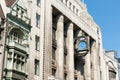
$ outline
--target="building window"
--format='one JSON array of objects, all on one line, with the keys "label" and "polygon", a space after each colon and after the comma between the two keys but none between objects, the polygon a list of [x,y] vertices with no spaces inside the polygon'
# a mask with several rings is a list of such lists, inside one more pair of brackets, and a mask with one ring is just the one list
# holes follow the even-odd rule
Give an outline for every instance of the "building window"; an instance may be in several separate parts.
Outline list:
[{"label": "building window", "polygon": [[13,31],[15,32],[11,32],[9,38],[10,41],[12,41],[16,42],[20,44],[22,44],[23,38],[22,40],[22,35],[18,32]]},{"label": "building window", "polygon": [[56,42],[56,27],[53,23],[52,32],[52,45],[55,49],[57,47]]},{"label": "building window", "polygon": [[35,58],[34,67],[34,73],[35,75],[39,75],[39,60],[36,60]]},{"label": "building window", "polygon": [[78,16],[78,9],[76,9],[76,13]]},{"label": "building window", "polygon": [[52,76],[55,76],[56,74],[56,69],[52,68]]},{"label": "building window", "polygon": [[52,59],[55,60],[56,60],[56,48],[53,47],[52,50]]},{"label": "building window", "polygon": [[67,44],[66,46],[67,42],[66,41],[67,37],[65,33],[64,34],[64,48],[67,49]]},{"label": "building window", "polygon": [[[67,29],[68,28],[64,27],[64,49],[67,50]],[[63,25],[66,26],[66,24]]]},{"label": "building window", "polygon": [[73,12],[75,12],[75,6],[73,4]]},{"label": "building window", "polygon": [[40,37],[36,35],[35,38],[35,49],[39,51],[40,49]]},{"label": "building window", "polygon": [[112,70],[109,70],[109,77],[111,80],[115,80],[116,78],[116,72]]},{"label": "building window", "polygon": [[20,61],[17,61],[16,69],[20,71],[21,67],[20,69],[21,65],[20,67]]},{"label": "building window", "polygon": [[13,68],[13,69],[19,71],[24,72],[25,70],[25,64],[26,64],[25,60],[26,60],[25,56],[19,55],[17,54],[19,53],[14,53]]},{"label": "building window", "polygon": [[18,28],[14,28],[10,31],[9,36],[9,42],[14,42],[18,44],[24,45],[25,44],[29,44],[27,43],[28,39],[28,36],[25,36],[23,32],[21,32],[23,31]]},{"label": "building window", "polygon": [[64,73],[64,80],[67,80],[67,75],[68,74]]},{"label": "building window", "polygon": [[56,31],[53,27],[52,32],[52,37],[53,41],[56,41]]},{"label": "building window", "polygon": [[67,54],[65,52],[64,54],[64,65],[66,65],[67,58]]},{"label": "building window", "polygon": [[40,6],[40,4],[41,0],[36,0],[36,5],[39,6]]},{"label": "building window", "polygon": [[36,27],[40,27],[40,16],[37,12],[36,15]]},{"label": "building window", "polygon": [[77,77],[74,77],[74,80],[77,80]]},{"label": "building window", "polygon": [[[64,28],[64,65],[66,65],[67,57],[67,41],[66,43],[67,37],[67,28]],[[66,25],[65,23],[64,26]]]}]

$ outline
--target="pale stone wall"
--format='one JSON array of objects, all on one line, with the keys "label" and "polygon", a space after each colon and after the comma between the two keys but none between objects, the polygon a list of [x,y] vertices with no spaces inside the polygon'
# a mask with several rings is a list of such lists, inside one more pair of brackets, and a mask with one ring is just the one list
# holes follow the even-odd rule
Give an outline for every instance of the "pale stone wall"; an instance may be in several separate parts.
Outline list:
[{"label": "pale stone wall", "polygon": [[[74,56],[74,32],[73,30],[75,26],[76,26],[88,35],[87,39],[91,38],[95,41],[92,45],[91,49],[85,57],[85,64],[84,68],[85,72],[85,76],[79,74],[81,73],[79,72],[78,71],[77,75],[81,76],[77,78],[79,79],[94,80],[100,80],[100,75],[100,71],[102,71],[104,67],[102,67],[103,58],[102,47],[102,41],[101,34],[100,30],[98,26],[93,20],[92,18],[87,11],[86,5],[80,1],[76,0],[68,0],[66,3],[66,0],[41,0],[40,4],[38,7],[36,4],[36,0],[23,0],[28,11],[28,16],[31,20],[31,26],[32,26],[31,30],[29,34],[29,56],[27,68],[28,76],[28,80],[48,80],[48,78],[52,75],[51,66],[52,61],[51,57],[52,51],[52,21],[53,9],[56,8],[59,12],[60,14],[57,15],[58,18],[56,19],[57,25],[57,66],[56,77],[60,79],[58,80],[64,80],[64,39],[64,34],[63,30],[64,28],[65,18],[66,18],[70,21],[67,26],[68,27],[67,36],[67,42],[68,40],[67,47],[68,53],[67,60],[68,80],[74,80]],[[35,59],[39,60],[40,64],[39,62],[40,67],[39,68],[39,75],[34,75],[34,61]],[[35,50],[35,35],[39,36],[40,38],[40,51]],[[37,12],[40,16],[40,28],[36,27],[36,14]],[[2,1],[4,0],[0,0],[1,3],[1,1],[4,3],[3,6],[6,4]],[[103,72],[101,75],[103,76],[104,74]],[[106,80],[102,78],[101,80]],[[91,66],[92,64],[92,68],[91,70]],[[80,37],[79,33],[77,36],[79,35]]]},{"label": "pale stone wall", "polygon": [[5,18],[7,16],[5,15],[7,12],[7,10],[6,5],[4,0],[0,0],[0,4],[2,8]]},{"label": "pale stone wall", "polygon": [[[43,26],[44,24],[43,25],[44,21],[43,17],[44,19],[43,15],[44,16],[42,12],[44,8],[43,7],[42,10],[41,11],[41,6],[42,8],[44,4],[44,1],[42,0],[41,1],[38,7],[36,4],[37,4],[36,0],[30,0],[26,1],[27,4],[26,5],[28,10],[28,14],[31,19],[31,27],[32,25],[31,31],[29,35],[30,39],[29,42],[30,46],[29,53],[29,60],[27,68],[28,66],[28,79],[31,80],[42,80],[42,78],[43,72],[42,74],[43,70],[42,72],[43,68],[43,43],[44,45],[43,38],[44,40],[43,36],[44,34],[43,32],[44,30]],[[34,61],[35,59],[39,60],[39,75],[35,75],[34,72]],[[40,48],[39,52],[38,50],[35,50],[35,37],[36,35],[40,37]],[[40,23],[39,25],[41,26],[37,27],[36,24],[36,12],[39,16],[40,14]]]},{"label": "pale stone wall", "polygon": [[[6,21],[5,24],[0,27],[4,27],[4,29],[0,34],[1,38],[0,43],[0,80],[2,80],[3,72],[3,66],[4,52],[4,48],[5,44],[4,46],[5,42],[5,37],[6,33],[5,35],[6,30],[5,32],[6,28]],[[6,19],[6,15],[7,11],[6,7],[5,2],[4,0],[0,0],[1,10],[3,10],[3,14],[5,19]]]},{"label": "pale stone wall", "polygon": [[110,79],[109,74],[109,70],[111,69],[116,72],[116,78],[113,78],[115,80],[119,80],[118,71],[118,62],[116,58],[115,60],[115,52],[113,51],[106,51],[108,52],[103,52],[104,54],[104,64],[103,65],[105,66],[103,70],[105,74],[104,79],[104,80],[108,80],[112,79],[112,76]]},{"label": "pale stone wall", "polygon": [[[30,64],[28,65],[33,65],[34,60],[35,58],[39,59],[41,64],[43,64],[40,67],[40,77],[38,77],[34,76],[34,79],[36,79],[40,78],[42,80],[42,79],[47,80],[48,76],[52,75],[51,74],[51,69],[50,65],[51,61],[50,61],[51,59],[50,54],[52,53],[51,51],[52,49],[50,48],[52,44],[51,41],[52,36],[51,32],[52,24],[51,25],[52,15],[51,17],[52,13],[51,14],[52,7],[50,6],[53,6],[59,10],[63,15],[69,18],[72,22],[78,26],[84,31],[91,37],[96,40],[96,45],[97,49],[94,51],[93,52],[93,57],[96,56],[98,57],[92,61],[95,70],[93,70],[94,75],[92,75],[93,76],[93,80],[97,80],[96,79],[95,75],[96,76],[100,77],[99,76],[99,63],[95,62],[97,59],[98,61],[99,55],[101,58],[99,51],[102,52],[101,46],[98,46],[98,43],[101,43],[102,46],[101,38],[98,39],[99,35],[98,36],[97,30],[99,30],[98,26],[95,24],[94,24],[93,20],[90,15],[88,15],[86,7],[83,3],[77,3],[77,2],[73,0],[69,0],[66,4],[65,1],[66,0],[63,0],[63,4],[60,0],[41,0],[41,4],[42,4],[40,8],[39,8],[35,5],[35,1],[32,2],[32,9],[30,13],[32,13],[31,16],[32,21],[31,25],[33,26],[31,31],[30,35],[32,38],[33,39],[30,44],[31,45],[30,52]],[[40,48],[40,52],[36,52],[34,49],[34,35],[37,35],[35,34],[40,35],[40,39],[41,43]],[[40,30],[38,30],[35,26],[35,14],[36,12],[40,13],[41,17],[41,23]],[[88,66],[89,72],[90,70],[89,75],[87,71],[86,73],[86,79],[91,80],[91,76],[90,64],[90,59],[89,60],[86,56],[86,62],[87,60],[89,64],[87,64]],[[30,66],[32,67],[29,67],[29,79],[33,80],[33,69],[30,69],[34,66]],[[58,67],[59,71],[58,77],[60,77],[60,75],[62,80],[63,80],[63,67]],[[59,66],[62,66],[63,64],[61,60],[63,60],[62,57],[63,55],[61,54],[58,59],[60,58],[60,60],[58,60]],[[74,66],[70,66],[72,67],[69,67],[72,72],[70,71],[71,73],[69,76],[73,78],[73,72],[73,71]],[[69,57],[72,61],[69,65],[72,65],[74,61],[72,60],[72,56],[70,54],[70,57]],[[78,12],[77,12],[73,10],[73,6],[75,6],[75,9],[79,9]],[[63,36],[59,37],[61,40],[57,42],[59,43],[64,43],[60,41],[62,40],[61,37]],[[64,33],[62,31],[58,36],[62,35]],[[69,6],[69,2],[73,3],[72,4],[72,6]],[[58,49],[58,53],[59,52],[61,53],[62,48],[61,47],[60,51]],[[94,55],[97,51],[99,54],[95,55]],[[36,55],[36,54],[40,54],[41,55]],[[90,58],[90,54],[89,53],[89,58]],[[80,14],[84,14],[83,16]],[[74,79],[69,78],[72,80]],[[61,44],[60,44],[61,46],[63,45]],[[35,52],[35,54],[32,53]],[[98,74],[94,74],[97,73],[98,73]],[[87,77],[88,74],[88,79]],[[69,52],[71,52],[70,50]],[[99,32],[100,34],[100,31]]]},{"label": "pale stone wall", "polygon": [[[63,0],[63,4],[60,0],[53,0],[49,1],[46,1],[46,3],[54,7],[58,10],[66,17],[69,19],[76,25],[84,31],[91,37],[96,41],[96,49],[93,48],[93,50],[92,48],[93,52],[93,56],[95,56],[98,58],[93,59],[93,62],[90,58],[90,54],[88,54],[89,56],[85,58],[86,65],[85,70],[86,70],[85,74],[86,74],[85,78],[88,80],[91,80],[92,79],[91,76],[91,71],[90,67],[91,63],[90,64],[91,60],[94,67],[93,70],[94,75],[92,75],[93,77],[93,80],[99,79],[97,80],[99,80],[100,76],[99,77],[100,73],[100,68],[98,67],[100,67],[99,63],[101,62],[98,63],[94,61],[99,61],[98,57],[99,58],[99,57],[103,57],[102,55],[100,56],[100,55],[102,52],[102,46],[101,35],[100,35],[101,33],[97,25],[93,23],[95,22],[92,21],[92,19],[88,13],[87,13],[85,5],[82,3],[78,4],[80,3],[76,3],[76,1],[70,0],[66,3],[65,0]],[[61,52],[61,56],[62,57],[58,57],[58,59],[60,58],[61,61],[57,63],[62,66],[61,69],[59,66],[58,68],[60,72],[59,73],[57,77],[61,77],[62,80],[64,78],[61,75],[64,75],[63,74],[63,65],[62,61],[63,63],[62,59],[63,61],[62,55],[63,57],[62,53],[63,54],[61,50],[60,54]],[[50,10],[48,5],[44,6],[46,7],[46,13],[50,12],[48,11]],[[75,10],[77,7],[79,10],[77,14],[77,12],[73,10],[73,6],[75,6]],[[84,13],[83,12],[84,16],[85,17],[82,17],[80,16],[83,11]],[[90,21],[86,21],[88,15],[89,19],[91,19]],[[62,40],[61,38],[60,42],[62,43],[63,38]],[[72,70],[72,68],[70,67],[68,67],[68,69],[71,68],[70,70]],[[70,1],[71,5],[70,7],[69,3]],[[49,16],[49,14],[46,14],[46,16]],[[95,53],[99,53],[96,55],[94,55]],[[71,72],[71,76],[73,73],[74,72]],[[62,33],[59,35],[58,36],[62,35]],[[100,46],[97,45],[100,43]],[[47,31],[46,34],[48,33]],[[71,54],[70,56],[72,57]],[[100,58],[102,59],[104,58]],[[73,64],[72,62],[71,66],[72,64]],[[92,27],[93,26],[95,27]],[[62,36],[61,37],[62,39]],[[62,44],[61,45],[62,47]]]}]

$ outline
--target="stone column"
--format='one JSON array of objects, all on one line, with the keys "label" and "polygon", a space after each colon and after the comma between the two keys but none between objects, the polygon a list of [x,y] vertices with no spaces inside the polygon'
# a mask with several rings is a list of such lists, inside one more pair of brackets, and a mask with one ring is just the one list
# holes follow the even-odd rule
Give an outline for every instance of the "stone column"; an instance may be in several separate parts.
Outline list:
[{"label": "stone column", "polygon": [[64,77],[64,66],[63,68],[64,64],[64,19],[63,15],[59,14],[61,15],[58,15],[57,20],[57,29],[56,33],[57,45],[57,56],[56,54],[57,60],[57,68],[56,77],[60,78],[60,80],[64,80],[63,77],[64,79],[63,75]]},{"label": "stone column", "polygon": [[98,74],[97,69],[97,56],[98,52],[97,54],[96,42],[94,41],[92,42],[91,53],[91,57],[92,61],[91,59],[92,65],[92,69],[91,73],[92,77],[92,80],[97,80],[98,79],[97,75],[98,76],[97,72]]},{"label": "stone column", "polygon": [[67,35],[67,43],[68,57],[68,80],[74,80],[74,46],[73,33],[73,23],[68,23],[67,28],[68,26]]},{"label": "stone column", "polygon": [[[84,70],[85,74],[84,72],[85,80],[91,80],[91,63],[90,54],[90,50],[85,56],[85,61]],[[89,38],[88,36],[88,40],[89,42]]]}]

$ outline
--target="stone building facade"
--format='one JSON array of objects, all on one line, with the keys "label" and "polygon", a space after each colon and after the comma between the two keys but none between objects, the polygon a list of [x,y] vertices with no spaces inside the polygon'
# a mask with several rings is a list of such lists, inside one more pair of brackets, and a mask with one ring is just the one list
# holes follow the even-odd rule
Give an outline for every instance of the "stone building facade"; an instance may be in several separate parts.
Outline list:
[{"label": "stone building facade", "polygon": [[[0,45],[2,45],[1,53],[0,54],[1,60],[3,64],[0,65],[0,75],[1,73],[0,79],[3,80],[106,80],[101,76],[104,76],[104,71],[101,70],[105,67],[102,65],[103,59],[102,45],[101,32],[99,26],[97,25],[87,11],[86,5],[82,2],[78,0],[0,0],[0,8],[0,12],[3,11],[2,15],[4,15],[4,17],[2,17],[0,13],[0,15],[1,19],[5,19],[4,25],[0,25],[1,28],[4,27],[1,31],[1,41]],[[1,3],[2,1],[4,4]]]},{"label": "stone building facade", "polygon": [[110,51],[104,51],[104,60],[103,64],[104,66],[103,71],[105,71],[104,74],[105,72],[104,79],[107,80],[119,80],[119,69],[118,71],[119,67],[118,69],[119,65],[118,60],[115,56],[116,54],[116,52],[112,50]]}]

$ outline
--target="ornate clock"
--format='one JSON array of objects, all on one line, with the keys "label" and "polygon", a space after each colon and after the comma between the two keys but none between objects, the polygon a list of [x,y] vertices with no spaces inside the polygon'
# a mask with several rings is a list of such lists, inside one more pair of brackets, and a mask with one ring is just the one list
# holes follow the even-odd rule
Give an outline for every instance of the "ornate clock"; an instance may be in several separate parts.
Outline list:
[{"label": "ornate clock", "polygon": [[78,44],[78,48],[79,50],[83,50],[87,48],[87,43],[84,41],[80,41]]},{"label": "ornate clock", "polygon": [[77,52],[75,52],[77,56],[85,56],[87,53],[89,49],[89,42],[87,37],[85,36],[79,36],[81,37],[77,37],[75,40],[75,51]]},{"label": "ornate clock", "polygon": [[78,53],[79,52],[88,50],[89,46],[88,44],[88,40],[86,36],[81,36],[77,38],[76,37],[75,47]]}]

